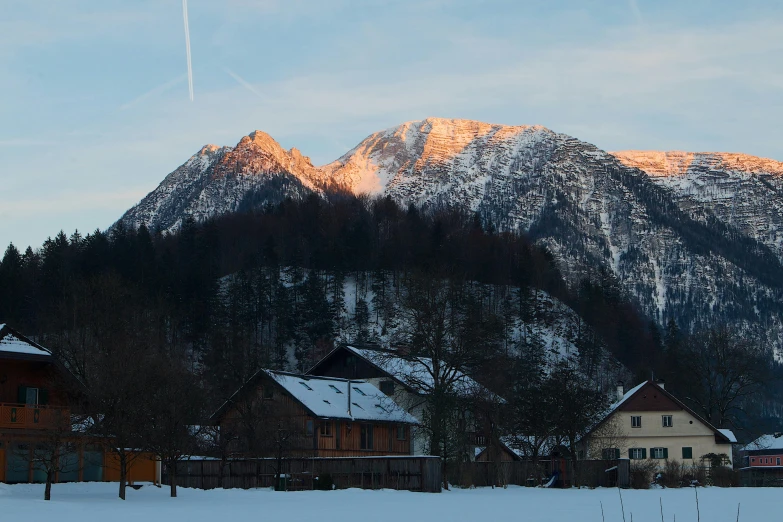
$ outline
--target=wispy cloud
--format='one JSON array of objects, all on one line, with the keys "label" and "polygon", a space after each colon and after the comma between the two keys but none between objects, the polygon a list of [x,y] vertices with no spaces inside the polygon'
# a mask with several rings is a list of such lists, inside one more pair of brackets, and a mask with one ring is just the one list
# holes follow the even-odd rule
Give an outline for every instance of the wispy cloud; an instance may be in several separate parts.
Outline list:
[{"label": "wispy cloud", "polygon": [[20,147],[39,146],[45,141],[39,139],[17,138],[12,139],[0,140],[0,147]]},{"label": "wispy cloud", "polygon": [[150,190],[142,188],[131,188],[129,189],[85,192],[75,191],[66,191],[44,197],[35,197],[18,199],[4,202],[2,212],[6,218],[23,218],[32,216],[51,215],[58,215],[64,213],[100,209],[115,209],[122,205],[129,206],[137,202],[147,194]]}]

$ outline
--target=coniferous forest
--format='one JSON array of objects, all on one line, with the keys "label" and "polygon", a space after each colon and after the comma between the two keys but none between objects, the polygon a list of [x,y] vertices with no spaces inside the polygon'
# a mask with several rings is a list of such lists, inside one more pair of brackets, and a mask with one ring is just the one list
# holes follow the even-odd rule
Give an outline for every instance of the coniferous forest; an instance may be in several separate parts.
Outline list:
[{"label": "coniferous forest", "polygon": [[[415,207],[401,208],[389,198],[377,199],[338,195],[327,198],[313,196],[225,216],[199,224],[186,220],[178,234],[164,235],[144,227],[131,231],[118,224],[106,232],[58,234],[36,250],[8,246],[0,264],[0,318],[59,354],[73,368],[90,365],[89,346],[104,346],[106,356],[127,359],[150,350],[196,375],[209,405],[219,404],[260,367],[305,371],[339,342],[361,342],[385,345],[414,343],[417,332],[406,320],[405,308],[417,305],[407,297],[425,288],[458,316],[463,342],[479,354],[470,369],[500,390],[515,378],[504,374],[514,371],[521,375],[547,357],[536,356],[553,349],[541,329],[526,329],[519,325],[556,323],[560,314],[571,324],[576,352],[566,354],[603,392],[613,388],[619,375],[632,384],[653,376],[665,378],[674,392],[689,390],[689,396],[699,397],[686,371],[698,338],[701,352],[739,343],[717,327],[712,337],[690,336],[672,322],[662,328],[643,316],[609,273],[599,271],[576,284],[566,284],[552,256],[524,235],[497,232],[491,223],[455,210],[423,212]],[[771,412],[738,406],[748,397],[742,394],[727,405],[703,404],[703,411],[718,424],[738,424],[753,416],[755,425]],[[780,370],[766,361],[761,365],[772,373],[757,378],[770,398],[778,392],[770,377]],[[740,357],[753,362],[764,360],[745,345]],[[752,387],[743,393],[760,392]]]}]

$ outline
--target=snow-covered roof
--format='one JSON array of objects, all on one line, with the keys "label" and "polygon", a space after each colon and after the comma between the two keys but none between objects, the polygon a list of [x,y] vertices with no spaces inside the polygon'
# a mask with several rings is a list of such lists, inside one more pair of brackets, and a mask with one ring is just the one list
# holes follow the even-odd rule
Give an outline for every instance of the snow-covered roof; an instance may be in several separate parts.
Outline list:
[{"label": "snow-covered roof", "polygon": [[625,392],[622,398],[610,406],[607,415],[612,413],[616,410],[629,399],[638,391],[645,385],[646,385],[648,381],[644,381],[639,384],[627,392]]},{"label": "snow-covered roof", "polygon": [[678,405],[696,418],[719,435],[725,438],[728,443],[736,443],[737,439],[732,431],[727,429],[719,429],[715,427],[692,410],[658,384],[651,381],[644,381],[639,384],[624,394],[622,398],[610,406],[598,422],[586,433],[589,434],[596,430],[602,423],[612,415],[626,402],[644,387],[645,385],[650,384],[655,386],[659,389],[661,393],[667,396]]},{"label": "snow-covered roof", "polygon": [[[432,372],[432,359],[423,357],[403,357],[392,352],[347,346],[348,350],[368,361],[418,393],[427,394],[432,390],[434,383]],[[450,370],[449,378],[454,380],[454,391],[458,394],[467,396],[484,389],[479,383],[459,370]]]},{"label": "snow-covered roof", "polygon": [[8,327],[4,324],[0,324],[0,352],[4,352],[51,357],[51,353],[39,346],[17,335]]},{"label": "snow-covered roof", "polygon": [[744,451],[773,450],[783,450],[783,433],[777,433],[773,434],[769,434],[763,435],[743,448]]},{"label": "snow-covered roof", "polygon": [[[298,401],[317,417],[362,421],[367,420],[419,424],[416,419],[373,385],[365,381],[323,377],[316,377],[269,370],[261,370],[281,386]],[[350,411],[349,408],[349,393],[350,395]]]},{"label": "snow-covered roof", "polygon": [[728,429],[718,429],[718,431],[722,434],[732,443],[736,443],[738,442],[736,437],[732,430]]}]

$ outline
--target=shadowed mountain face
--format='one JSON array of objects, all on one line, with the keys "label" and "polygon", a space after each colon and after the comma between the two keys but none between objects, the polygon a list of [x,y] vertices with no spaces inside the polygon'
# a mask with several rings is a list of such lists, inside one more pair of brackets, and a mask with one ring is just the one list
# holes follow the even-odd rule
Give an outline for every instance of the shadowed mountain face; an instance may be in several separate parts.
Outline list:
[{"label": "shadowed mountain face", "polygon": [[121,218],[127,225],[174,231],[189,214],[197,221],[267,203],[333,190],[387,195],[404,204],[412,203],[424,208],[455,207],[478,213],[497,229],[527,232],[555,254],[572,283],[603,268],[614,275],[626,292],[633,295],[648,315],[661,323],[672,317],[690,328],[725,321],[781,351],[783,288],[781,225],[781,163],[741,155],[625,152],[612,155],[574,138],[537,126],[503,126],[471,121],[430,118],[375,133],[333,163],[316,168],[295,149],[286,152],[270,136],[258,131],[243,138],[234,148],[207,146],[167,177],[159,187]]}]

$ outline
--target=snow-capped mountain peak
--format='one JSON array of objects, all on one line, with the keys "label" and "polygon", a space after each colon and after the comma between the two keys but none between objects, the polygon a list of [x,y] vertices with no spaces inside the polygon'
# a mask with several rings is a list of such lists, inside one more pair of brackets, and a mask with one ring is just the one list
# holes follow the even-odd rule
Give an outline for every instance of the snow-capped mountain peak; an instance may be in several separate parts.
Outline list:
[{"label": "snow-capped mountain peak", "polygon": [[647,314],[661,323],[672,317],[685,327],[722,321],[766,341],[783,353],[783,163],[741,154],[631,151],[609,154],[590,144],[540,126],[508,126],[465,120],[426,118],[373,133],[334,162],[317,168],[296,149],[284,150],[271,136],[258,130],[242,138],[235,147],[206,147],[167,177],[160,186],[121,218],[129,226],[146,226],[174,232],[188,215],[197,221],[261,205],[333,190],[386,195],[405,205],[412,203],[429,210],[447,205],[478,213],[498,230],[526,232],[551,251],[572,283],[601,268],[611,273]]}]

